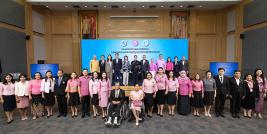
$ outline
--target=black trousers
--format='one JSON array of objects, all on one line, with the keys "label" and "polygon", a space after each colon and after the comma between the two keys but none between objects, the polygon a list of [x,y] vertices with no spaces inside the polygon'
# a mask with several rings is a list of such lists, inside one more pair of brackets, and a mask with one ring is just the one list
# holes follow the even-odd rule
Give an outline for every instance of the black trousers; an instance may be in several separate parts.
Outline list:
[{"label": "black trousers", "polygon": [[141,76],[142,82],[146,77],[146,75],[147,71],[143,71],[141,72]]},{"label": "black trousers", "polygon": [[215,114],[222,114],[224,109],[224,107],[226,96],[225,94],[217,94],[215,100]]},{"label": "black trousers", "polygon": [[139,73],[138,72],[134,72],[132,73],[133,79],[132,78],[133,82],[134,87],[137,83],[138,85],[138,77]]},{"label": "black trousers", "polygon": [[241,106],[241,98],[238,94],[238,96],[232,96],[232,97],[230,101],[230,112],[233,114],[238,114],[240,112]]},{"label": "black trousers", "polygon": [[90,107],[90,95],[85,95],[87,96],[82,96],[81,100],[82,106],[82,113],[85,114],[89,114],[90,112],[89,113]]},{"label": "black trousers", "polygon": [[111,117],[113,116],[113,115],[112,115],[114,111],[115,113],[115,115],[114,116],[117,117],[120,115],[121,104],[116,104],[110,103],[110,105],[108,109],[108,116]]},{"label": "black trousers", "polygon": [[121,74],[120,70],[114,70],[113,78],[114,82],[120,82],[121,84]]},{"label": "black trousers", "polygon": [[65,95],[56,95],[57,99],[58,107],[60,115],[61,114],[67,114],[67,97],[66,99]]}]

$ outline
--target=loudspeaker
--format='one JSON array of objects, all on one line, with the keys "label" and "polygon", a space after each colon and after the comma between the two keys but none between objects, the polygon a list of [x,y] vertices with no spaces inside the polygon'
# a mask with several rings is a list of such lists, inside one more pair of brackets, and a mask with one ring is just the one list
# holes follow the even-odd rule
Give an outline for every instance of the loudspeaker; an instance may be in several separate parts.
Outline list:
[{"label": "loudspeaker", "polygon": [[245,35],[244,34],[240,34],[240,39],[244,39],[245,37]]},{"label": "loudspeaker", "polygon": [[45,60],[39,60],[38,59],[37,64],[45,64]]},{"label": "loudspeaker", "polygon": [[25,39],[28,40],[30,40],[30,35],[26,35]]}]

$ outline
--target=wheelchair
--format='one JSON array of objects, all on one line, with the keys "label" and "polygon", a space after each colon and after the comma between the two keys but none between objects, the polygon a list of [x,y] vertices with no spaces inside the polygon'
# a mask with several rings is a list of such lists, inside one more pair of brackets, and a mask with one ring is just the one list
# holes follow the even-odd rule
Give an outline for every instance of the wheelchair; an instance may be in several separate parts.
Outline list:
[{"label": "wheelchair", "polygon": [[[128,103],[127,105],[127,101],[126,102],[125,100],[121,106],[119,115],[117,121],[119,123],[115,124],[117,125],[113,124],[115,115],[115,112],[113,112],[111,118],[113,119],[111,120],[112,124],[111,125],[109,124],[104,124],[108,127],[112,127],[112,126],[117,127],[121,125],[123,121],[127,119],[128,118],[130,109]],[[111,104],[110,102],[107,107],[107,110],[109,110],[109,108]],[[108,118],[106,118],[105,121],[106,123],[108,120]],[[109,111],[107,111],[108,112],[109,114]]]},{"label": "wheelchair", "polygon": [[[128,116],[128,122],[130,122],[134,120],[135,120],[134,114],[133,113],[131,109],[130,110],[131,103],[131,101],[128,106],[129,107]],[[144,122],[145,118],[145,106],[143,102],[141,109],[141,112],[139,116],[142,120],[139,122]]]}]

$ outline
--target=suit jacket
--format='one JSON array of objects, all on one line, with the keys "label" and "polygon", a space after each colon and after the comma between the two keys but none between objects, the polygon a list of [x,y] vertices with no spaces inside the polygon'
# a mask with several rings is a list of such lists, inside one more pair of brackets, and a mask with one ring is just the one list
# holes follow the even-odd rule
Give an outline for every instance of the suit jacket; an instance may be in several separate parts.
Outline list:
[{"label": "suit jacket", "polygon": [[182,61],[183,60],[179,61],[179,70],[181,71],[182,70],[189,71],[189,64],[187,60],[184,61],[184,66]]},{"label": "suit jacket", "polygon": [[120,90],[118,98],[115,97],[115,89],[111,91],[110,95],[110,99],[111,103],[113,101],[121,101],[122,104],[125,100],[125,91],[121,89]]},{"label": "suit jacket", "polygon": [[180,64],[178,60],[176,64],[175,65],[175,61],[173,61],[174,68],[173,71],[176,72],[180,72],[180,65],[178,64]]},{"label": "suit jacket", "polygon": [[254,81],[253,87],[253,91],[251,92],[247,82],[245,80],[243,83],[243,90],[244,88],[243,92],[244,90],[243,95],[246,97],[259,98],[259,87],[257,83],[255,82]]},{"label": "suit jacket", "polygon": [[68,78],[65,76],[63,76],[61,81],[60,84],[58,84],[59,80],[59,79],[57,76],[55,79],[55,87],[54,85],[55,90],[55,94],[58,95],[65,95],[66,94],[65,91],[67,84]]},{"label": "suit jacket", "polygon": [[236,79],[233,77],[229,79],[229,83],[230,95],[233,97],[237,97],[238,96],[242,97],[243,95],[243,81],[241,78],[238,86],[236,80]]},{"label": "suit jacket", "polygon": [[220,75],[218,75],[214,76],[214,77],[216,84],[216,94],[229,94],[229,80],[227,76],[223,76],[223,83],[221,83],[219,76]]},{"label": "suit jacket", "polygon": [[106,61],[105,64],[105,72],[110,73],[112,73],[113,66],[113,62],[112,61],[110,65],[110,63]]},{"label": "suit jacket", "polygon": [[141,64],[137,59],[136,61],[132,61],[131,64],[131,71],[134,73],[138,73],[141,69]]},{"label": "suit jacket", "polygon": [[[148,60],[145,60],[145,63],[144,63],[144,60],[139,61],[141,62],[141,71],[146,72],[149,71],[149,61]],[[144,63],[144,64],[143,63]]]},{"label": "suit jacket", "polygon": [[[106,61],[105,60],[103,64],[102,60],[100,60],[99,63],[100,68],[100,72],[105,72],[105,65]],[[101,73],[100,75],[102,75]]]},{"label": "suit jacket", "polygon": [[114,71],[120,71],[122,67],[122,59],[119,58],[117,63],[115,58],[113,61],[113,67]]}]

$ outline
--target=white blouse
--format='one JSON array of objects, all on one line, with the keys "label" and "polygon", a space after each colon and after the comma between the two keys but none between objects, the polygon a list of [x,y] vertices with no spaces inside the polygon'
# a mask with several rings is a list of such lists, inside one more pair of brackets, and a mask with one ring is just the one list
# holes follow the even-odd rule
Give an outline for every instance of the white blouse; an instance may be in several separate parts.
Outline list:
[{"label": "white blouse", "polygon": [[55,79],[54,78],[52,79],[46,79],[48,80],[43,79],[41,85],[41,92],[49,93],[50,92],[54,92]]},{"label": "white blouse", "polygon": [[16,82],[15,85],[15,95],[18,96],[28,96],[29,94],[28,90],[29,82],[30,81],[25,81],[24,83],[20,82]]}]

